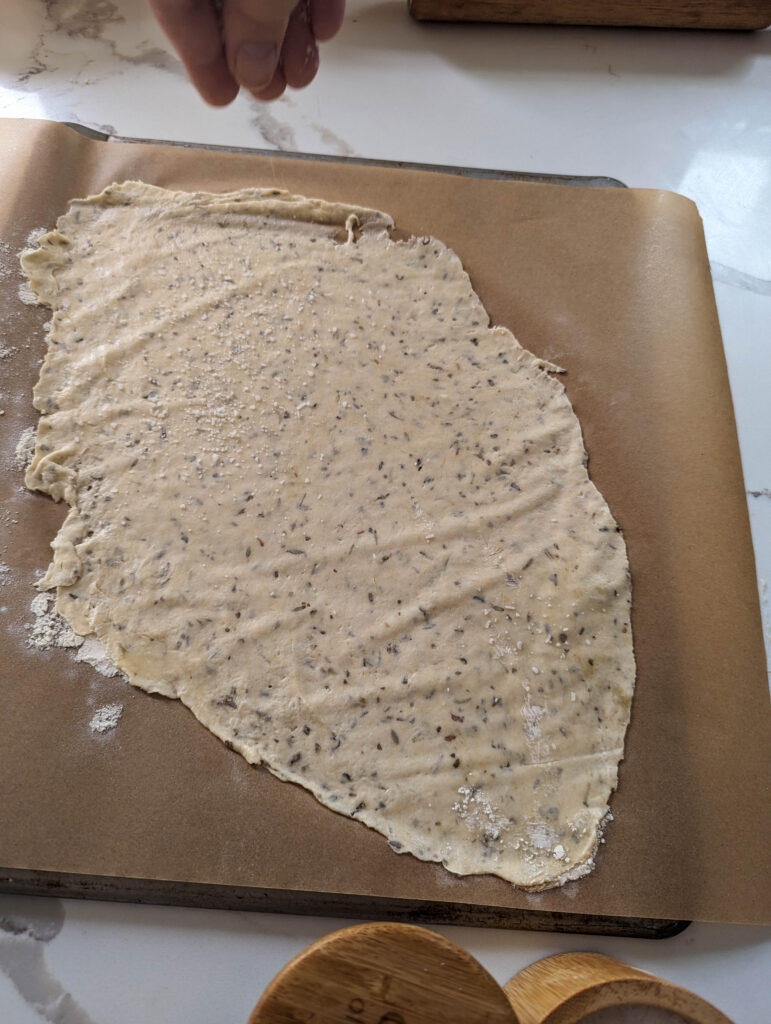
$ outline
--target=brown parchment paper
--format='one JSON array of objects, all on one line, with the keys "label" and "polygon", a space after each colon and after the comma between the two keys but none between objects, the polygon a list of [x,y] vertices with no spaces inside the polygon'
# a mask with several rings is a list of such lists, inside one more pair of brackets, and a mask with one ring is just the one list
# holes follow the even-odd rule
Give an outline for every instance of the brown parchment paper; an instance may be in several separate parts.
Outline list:
[{"label": "brown parchment paper", "polygon": [[[137,893],[136,879],[152,884],[157,899],[173,901],[174,883],[199,883],[215,894],[211,902],[234,906],[229,894],[284,893],[290,909],[346,908],[348,900],[370,899],[375,917],[393,899],[402,907],[463,908],[525,909],[558,914],[759,922],[769,920],[769,706],[754,565],[732,408],[700,219],[691,202],[663,191],[596,190],[473,179],[453,175],[85,140],[64,125],[0,120],[0,345],[13,349],[0,360],[0,560],[11,567],[0,587],[0,888],[65,876],[111,880],[113,895]],[[386,209],[405,233],[434,234],[458,252],[494,323],[509,326],[526,348],[568,369],[564,382],[582,424],[593,477],[624,530],[633,576],[633,627],[639,677],[611,824],[594,873],[561,889],[530,896],[493,877],[458,878],[435,865],[392,853],[381,836],[320,806],[307,792],[250,766],[203,728],[180,703],[145,694],[74,662],[66,651],[38,652],[24,648],[35,571],[49,563],[49,543],[67,510],[23,489],[22,474],[10,467],[20,430],[37,422],[30,395],[44,348],[45,311],[19,302],[16,254],[32,228],[53,226],[69,200],[131,177],[169,188],[222,190],[256,184]],[[96,707],[113,701],[125,705],[118,728],[99,737],[87,728]]]}]

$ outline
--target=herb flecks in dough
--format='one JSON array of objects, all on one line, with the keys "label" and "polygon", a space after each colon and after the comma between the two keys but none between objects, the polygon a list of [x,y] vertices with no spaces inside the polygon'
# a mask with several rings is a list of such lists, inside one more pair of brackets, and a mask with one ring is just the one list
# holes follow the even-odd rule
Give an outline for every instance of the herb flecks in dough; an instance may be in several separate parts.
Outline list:
[{"label": "herb flecks in dough", "polygon": [[394,850],[441,862],[456,873],[495,873],[525,888],[545,888],[589,871],[622,753],[634,679],[628,568],[623,540],[604,501],[588,478],[581,430],[562,386],[506,329],[493,328],[457,257],[435,238],[392,242],[386,215],[260,189],[222,195],[176,193],[128,182],[78,202],[22,261],[36,294],[53,309],[49,346],[34,399],[41,416],[27,484],[71,504],[44,585],[57,588],[57,608],[79,634],[94,633],[135,686],[181,699],[205,726],[254,763],[308,788],[322,803],[383,833]]}]

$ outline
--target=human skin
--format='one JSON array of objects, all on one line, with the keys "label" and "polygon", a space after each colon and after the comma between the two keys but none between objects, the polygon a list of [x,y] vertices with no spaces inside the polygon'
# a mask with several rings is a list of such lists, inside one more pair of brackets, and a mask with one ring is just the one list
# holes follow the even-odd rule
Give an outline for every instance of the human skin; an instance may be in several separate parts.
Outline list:
[{"label": "human skin", "polygon": [[193,0],[149,0],[150,7],[179,55],[192,82],[204,100],[215,106],[226,106],[243,87],[256,98],[265,101],[278,98],[287,87],[302,88],[314,80],[319,64],[318,43],[332,38],[342,25],[345,0]]}]

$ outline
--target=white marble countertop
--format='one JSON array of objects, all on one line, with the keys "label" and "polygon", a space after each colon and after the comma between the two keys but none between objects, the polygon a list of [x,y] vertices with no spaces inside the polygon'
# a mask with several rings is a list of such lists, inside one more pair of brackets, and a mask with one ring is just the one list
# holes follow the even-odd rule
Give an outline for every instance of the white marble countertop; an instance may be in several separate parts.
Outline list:
[{"label": "white marble countertop", "polygon": [[[734,401],[755,545],[767,650],[771,645],[766,581],[771,577],[771,203],[771,34],[420,25],[410,21],[403,1],[352,0],[341,35],[323,48],[320,75],[310,88],[267,106],[242,97],[224,111],[207,108],[191,89],[142,0],[5,0],[0,18],[0,115],[64,120],[127,136],[538,172],[616,177],[631,186],[672,189],[696,200],[704,220]],[[265,985],[289,958],[313,940],[350,921],[0,896],[0,1020],[21,1024],[44,1020],[69,1024],[244,1022]],[[764,1024],[768,1020],[771,929],[696,924],[677,937],[659,942],[461,928],[437,929],[472,951],[500,982],[542,955],[569,949],[593,949],[610,953],[693,989],[741,1024]]]}]

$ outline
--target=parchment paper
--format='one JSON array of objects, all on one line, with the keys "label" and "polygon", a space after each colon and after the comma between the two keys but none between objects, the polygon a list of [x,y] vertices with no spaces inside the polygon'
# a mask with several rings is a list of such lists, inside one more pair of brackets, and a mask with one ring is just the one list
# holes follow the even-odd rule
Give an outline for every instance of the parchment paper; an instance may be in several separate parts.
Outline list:
[{"label": "parchment paper", "polygon": [[[658,191],[574,188],[472,179],[451,175],[86,140],[62,125],[0,120],[0,346],[15,348],[0,362],[0,561],[12,567],[0,578],[0,752],[0,886],[38,891],[62,878],[104,880],[92,893],[186,901],[175,883],[199,884],[215,904],[346,911],[353,901],[382,915],[392,900],[403,911],[428,906],[436,918],[451,919],[458,909],[531,910],[563,914],[748,922],[769,921],[769,707],[754,564],[732,408],[701,223],[692,202]],[[381,836],[320,806],[308,793],[249,766],[197,723],[182,705],[100,676],[62,651],[34,652],[24,647],[35,571],[48,565],[50,543],[66,509],[23,489],[22,474],[10,467],[21,429],[37,422],[30,395],[44,348],[46,311],[20,303],[15,255],[32,228],[52,226],[68,201],[129,177],[172,188],[222,190],[256,184],[386,209],[404,233],[435,234],[458,252],[493,321],[511,328],[525,347],[567,369],[565,385],[581,422],[590,459],[590,472],[624,530],[633,576],[637,688],[611,823],[593,875],[561,889],[530,896],[493,877],[458,878],[438,866],[393,853]],[[87,727],[95,709],[110,702],[125,705],[118,728],[96,736]]]}]

